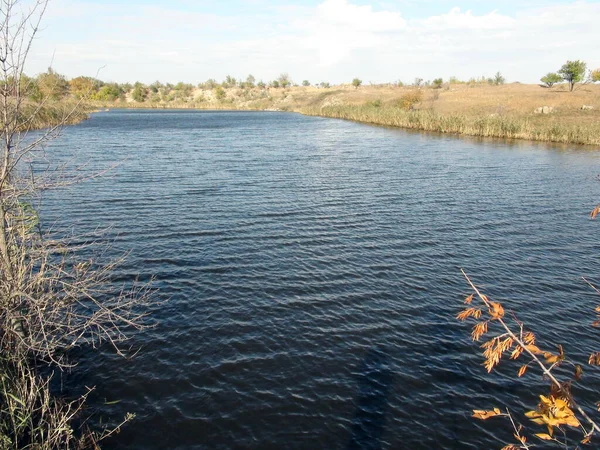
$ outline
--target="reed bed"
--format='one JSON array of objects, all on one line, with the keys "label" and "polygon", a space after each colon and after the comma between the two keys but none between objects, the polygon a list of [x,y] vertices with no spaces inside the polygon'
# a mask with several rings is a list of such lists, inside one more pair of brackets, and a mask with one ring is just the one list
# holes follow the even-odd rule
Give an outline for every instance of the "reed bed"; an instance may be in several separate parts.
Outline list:
[{"label": "reed bed", "polygon": [[557,121],[546,123],[541,123],[522,116],[510,116],[492,115],[480,117],[456,114],[442,114],[429,110],[407,110],[390,106],[354,105],[332,105],[320,107],[308,107],[301,110],[302,114],[349,120],[365,123],[444,133],[458,134],[472,136],[500,138],[521,139],[560,143],[570,143],[600,146],[600,124],[575,125],[571,124],[562,124]]}]

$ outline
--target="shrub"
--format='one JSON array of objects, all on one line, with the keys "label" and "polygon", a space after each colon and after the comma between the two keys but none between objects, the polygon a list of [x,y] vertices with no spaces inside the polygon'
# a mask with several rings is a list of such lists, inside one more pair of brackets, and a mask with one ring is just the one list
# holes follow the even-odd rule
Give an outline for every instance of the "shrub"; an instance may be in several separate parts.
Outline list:
[{"label": "shrub", "polygon": [[564,80],[563,79],[559,74],[551,72],[542,77],[540,80],[545,86],[546,87],[551,88],[554,84],[559,83]]},{"label": "shrub", "polygon": [[443,83],[443,79],[441,78],[437,78],[433,80],[433,84],[434,88],[439,89],[442,87]]},{"label": "shrub", "polygon": [[412,90],[405,94],[398,99],[396,103],[396,106],[403,109],[408,110],[414,109],[414,106],[422,101],[423,95],[421,90]]}]

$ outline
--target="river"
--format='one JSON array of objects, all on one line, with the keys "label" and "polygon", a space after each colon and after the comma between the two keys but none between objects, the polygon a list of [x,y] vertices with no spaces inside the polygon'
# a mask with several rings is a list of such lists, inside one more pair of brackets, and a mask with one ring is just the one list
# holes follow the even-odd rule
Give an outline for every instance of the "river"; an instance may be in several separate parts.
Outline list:
[{"label": "river", "polygon": [[[599,335],[590,325],[598,299],[580,278],[599,276],[598,222],[589,220],[589,212],[600,200],[600,153],[590,148],[462,138],[406,131],[288,113],[119,110],[94,114],[90,120],[68,128],[48,147],[49,160],[63,161],[71,154],[91,172],[111,168],[105,176],[44,196],[43,224],[55,230],[89,234],[105,226],[114,256],[131,251],[114,282],[155,279],[157,304],[151,312],[156,326],[140,333],[130,342],[136,357],[122,359],[108,348],[81,352],[79,366],[65,378],[65,389],[72,394],[96,385],[89,407],[96,420],[115,422],[127,412],[137,413],[136,419],[103,445],[103,449],[434,449],[500,448],[511,440],[512,429],[501,420],[481,422],[470,418],[471,410],[509,406],[524,423],[523,411],[533,408],[545,385],[535,371],[517,380],[518,363],[508,363],[488,376],[477,344],[470,342],[470,327],[454,319],[469,289],[459,270],[463,268],[492,296],[511,308],[538,333],[540,342],[562,342],[567,353],[583,361],[598,347]],[[578,392],[593,405],[600,383],[591,375]]]}]

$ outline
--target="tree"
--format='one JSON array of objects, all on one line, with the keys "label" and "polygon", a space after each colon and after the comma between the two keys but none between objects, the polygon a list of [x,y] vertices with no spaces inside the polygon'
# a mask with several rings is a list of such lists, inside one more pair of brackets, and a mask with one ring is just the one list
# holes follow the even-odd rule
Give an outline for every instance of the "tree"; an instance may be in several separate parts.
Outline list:
[{"label": "tree", "polygon": [[57,73],[52,68],[48,68],[47,72],[38,75],[37,82],[40,92],[43,98],[48,98],[54,100],[59,100],[65,97],[69,91],[69,84],[64,76]]},{"label": "tree", "polygon": [[222,85],[225,88],[235,87],[237,84],[237,79],[229,75],[227,75]]},{"label": "tree", "polygon": [[97,93],[99,89],[102,85],[102,82],[90,77],[80,76],[69,81],[69,89],[71,94],[75,97],[79,99],[84,98],[90,98]]},{"label": "tree", "polygon": [[[78,110],[44,102],[48,98],[61,98],[68,85],[63,77],[50,70],[42,77],[42,104],[32,105],[21,88],[24,81],[23,69],[47,5],[43,0],[27,3],[29,9],[20,16],[16,9],[20,5],[18,0],[4,0],[0,9],[0,161],[0,448],[7,450],[27,449],[48,450],[83,448],[97,448],[96,442],[105,435],[84,432],[80,439],[76,436],[74,420],[81,411],[88,394],[72,401],[64,401],[55,395],[61,383],[51,382],[54,371],[66,371],[73,362],[66,359],[72,349],[83,347],[87,353],[100,343],[112,344],[120,354],[119,344],[129,336],[129,331],[143,326],[148,287],[135,285],[132,289],[121,291],[111,283],[118,261],[103,263],[92,255],[92,246],[84,254],[68,240],[52,234],[45,226],[36,207],[41,200],[41,192],[77,183],[81,175],[60,170],[40,171],[39,160],[49,160],[44,150],[47,143],[59,135],[63,126],[71,121]],[[51,113],[56,118],[49,122],[47,113]]]},{"label": "tree", "polygon": [[600,82],[600,69],[595,69],[597,70],[592,71],[590,75],[590,78],[592,82]]},{"label": "tree", "polygon": [[545,86],[546,87],[551,88],[554,84],[559,83],[563,81],[563,77],[559,74],[550,72],[541,78],[540,80]]},{"label": "tree", "polygon": [[278,78],[279,85],[283,88],[285,89],[290,86],[292,82],[290,77],[288,73],[282,73]]},{"label": "tree", "polygon": [[226,92],[222,86],[217,86],[214,90],[215,95],[216,99],[220,101],[225,99],[226,97]]},{"label": "tree", "polygon": [[246,86],[249,88],[254,88],[256,83],[256,80],[254,76],[250,74],[246,79]]},{"label": "tree", "polygon": [[257,87],[262,88],[260,89],[265,89],[266,87],[266,83],[262,80],[257,83]]},{"label": "tree", "polygon": [[306,87],[310,86],[310,82],[307,80],[303,80],[302,82],[302,86]]},{"label": "tree", "polygon": [[434,88],[439,89],[442,87],[443,83],[443,79],[441,78],[437,78],[433,80],[433,82]]},{"label": "tree", "polygon": [[122,89],[117,83],[113,83],[102,86],[98,91],[93,97],[94,99],[102,101],[114,101],[120,98],[124,93]]},{"label": "tree", "polygon": [[352,85],[357,89],[361,86],[362,82],[363,81],[358,78],[354,78],[352,81]]},{"label": "tree", "polygon": [[503,85],[505,82],[505,77],[498,71],[495,75],[493,79],[493,84],[497,86],[499,85]]},{"label": "tree", "polygon": [[147,91],[145,87],[140,83],[136,83],[136,84],[131,94],[132,99],[137,102],[144,102],[147,96]]},{"label": "tree", "polygon": [[572,93],[576,84],[584,80],[585,74],[586,74],[587,66],[585,62],[578,60],[574,61],[567,61],[561,68],[558,72],[559,75],[561,75],[563,80],[569,84],[569,89]]},{"label": "tree", "polygon": [[279,88],[280,86],[280,84],[278,80],[273,80],[271,83],[271,87],[275,88]]}]

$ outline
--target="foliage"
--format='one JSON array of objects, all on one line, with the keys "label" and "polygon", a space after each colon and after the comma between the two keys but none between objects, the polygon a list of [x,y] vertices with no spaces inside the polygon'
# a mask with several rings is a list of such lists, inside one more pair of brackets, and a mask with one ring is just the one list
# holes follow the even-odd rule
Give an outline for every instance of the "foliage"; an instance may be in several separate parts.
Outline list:
[{"label": "foliage", "polygon": [[558,74],[562,76],[563,80],[569,84],[569,89],[572,93],[576,84],[583,81],[586,74],[587,66],[585,62],[578,60],[574,61],[568,61],[562,66],[558,72]]},{"label": "foliage", "polygon": [[505,78],[499,71],[494,75],[493,80],[493,84],[497,86],[499,85],[503,85],[505,82]]},{"label": "foliage", "polygon": [[413,87],[417,87],[418,88],[422,87],[424,80],[421,78],[418,77],[414,79],[413,83]]},{"label": "foliage", "polygon": [[69,81],[69,88],[70,92],[74,97],[78,99],[85,98],[91,98],[98,90],[102,85],[102,81],[89,77],[80,76]]},{"label": "foliage", "polygon": [[441,78],[437,78],[433,80],[433,82],[434,88],[438,89],[442,88],[443,83],[443,79]]},{"label": "foliage", "polygon": [[591,81],[594,82],[600,82],[600,69],[595,69],[595,70],[591,72],[590,77]]},{"label": "foliage", "polygon": [[423,94],[421,90],[413,89],[400,97],[396,102],[397,107],[407,110],[412,110],[417,104],[421,102],[423,98]]},{"label": "foliage", "polygon": [[143,102],[145,101],[147,96],[147,92],[146,88],[141,85],[136,83],[136,85],[133,90],[131,94],[132,99],[137,102]]},{"label": "foliage", "polygon": [[270,85],[271,85],[272,88],[279,88],[280,86],[279,80],[273,80]]},{"label": "foliage", "polygon": [[306,87],[310,86],[310,82],[307,80],[303,80],[302,82],[302,86]]},{"label": "foliage", "polygon": [[37,76],[37,84],[42,98],[48,98],[54,100],[59,100],[65,97],[69,91],[69,84],[64,76],[57,73],[51,67],[44,73]]},{"label": "foliage", "polygon": [[[503,448],[527,449],[535,445],[530,443],[533,438],[551,442],[565,448],[579,448],[579,444],[588,444],[594,435],[600,433],[600,428],[575,398],[572,392],[572,386],[581,380],[583,373],[582,366],[571,361],[566,355],[561,345],[556,346],[554,350],[542,350],[535,334],[526,328],[513,312],[506,311],[500,302],[494,301],[480,290],[463,271],[465,277],[473,292],[467,296],[464,302],[466,306],[456,317],[462,321],[470,319],[475,321],[471,334],[473,341],[478,341],[483,338],[487,339],[482,345],[485,369],[490,372],[498,365],[506,354],[512,361],[523,360],[517,372],[517,377],[523,377],[529,370],[537,369],[542,377],[549,382],[548,392],[540,395],[540,401],[535,408],[523,414],[534,424],[543,426],[543,429],[526,424],[522,424],[514,418],[508,409],[503,413],[497,408],[490,410],[474,410],[473,417],[484,420],[497,416],[508,417],[513,428],[516,444],[508,444]],[[600,365],[600,354],[593,352],[589,358],[588,365]],[[566,427],[578,429],[580,434],[567,433]],[[596,311],[600,313],[600,306]]]},{"label": "foliage", "polygon": [[326,89],[330,88],[330,83],[328,82],[322,82],[318,85],[322,88],[326,88]]},{"label": "foliage", "polygon": [[228,88],[235,87],[237,84],[237,79],[229,75],[228,74],[222,84],[222,85],[224,88]]},{"label": "foliage", "polygon": [[121,87],[114,83],[113,83],[102,86],[98,91],[93,97],[94,99],[102,101],[114,101],[120,98],[124,93]]},{"label": "foliage", "polygon": [[[57,382],[51,390],[52,374],[57,371],[66,371],[75,364],[66,358],[72,349],[80,348],[87,353],[101,342],[111,344],[121,355],[120,344],[129,337],[131,331],[144,327],[145,308],[149,299],[147,286],[134,283],[131,289],[113,285],[114,271],[120,260],[103,262],[93,256],[93,245],[81,239],[77,245],[62,236],[53,234],[43,226],[36,208],[42,192],[75,184],[82,180],[81,173],[58,168],[44,172],[33,164],[40,160],[47,161],[45,147],[77,113],[77,106],[68,109],[66,100],[57,104],[66,109],[48,107],[49,101],[63,98],[70,87],[66,79],[51,69],[38,77],[40,103],[32,105],[21,88],[23,83],[32,84],[30,79],[23,78],[23,68],[47,3],[43,1],[34,2],[26,15],[18,16],[15,10],[19,0],[5,0],[0,9],[0,81],[4,89],[0,90],[0,254],[0,449],[5,450],[47,450],[97,448],[97,442],[113,432],[95,433],[76,428],[76,423],[87,420],[81,416],[87,394],[68,402],[60,397]],[[46,129],[30,134],[31,130],[39,128],[40,122]],[[86,247],[86,256],[81,253],[82,245]]]},{"label": "foliage", "polygon": [[220,101],[225,99],[226,97],[226,91],[221,86],[217,86],[214,90],[215,95],[216,99]]},{"label": "foliage", "polygon": [[546,87],[551,88],[554,84],[559,83],[563,81],[563,77],[560,75],[556,73],[550,72],[541,78],[540,80],[545,86]]},{"label": "foliage", "polygon": [[352,81],[352,85],[357,89],[361,86],[362,82],[363,81],[358,78],[354,78]]},{"label": "foliage", "polygon": [[288,73],[281,73],[277,80],[278,81],[280,86],[285,89],[285,88],[289,87],[292,83],[291,79]]}]

